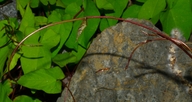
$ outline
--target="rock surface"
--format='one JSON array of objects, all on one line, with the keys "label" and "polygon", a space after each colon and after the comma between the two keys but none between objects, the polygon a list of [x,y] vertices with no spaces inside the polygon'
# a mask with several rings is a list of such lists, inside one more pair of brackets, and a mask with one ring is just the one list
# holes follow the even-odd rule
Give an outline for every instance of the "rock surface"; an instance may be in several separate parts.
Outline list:
[{"label": "rock surface", "polygon": [[[4,16],[2,15],[5,14],[6,16],[8,16],[8,17],[17,17],[17,10],[16,10],[16,0],[12,0],[13,1],[7,4],[7,5],[1,7],[1,5],[0,5],[0,20],[2,20],[5,19]],[[7,2],[8,0],[6,1]],[[2,14],[2,13],[4,13]],[[10,0],[9,0],[10,1]]]},{"label": "rock surface", "polygon": [[[171,42],[164,40],[158,41],[154,41],[141,46],[134,53],[128,68],[126,71],[125,68],[126,64],[131,53],[138,43],[143,42],[150,39],[154,39],[154,36],[147,36],[144,32],[150,34],[154,33],[143,28],[126,22],[123,22],[116,25],[105,30],[94,39],[88,50],[86,54],[79,65],[70,83],[70,89],[76,101],[77,102],[192,102],[191,94],[188,93],[189,87],[182,82],[171,70],[168,65],[168,59],[169,49]],[[176,52],[177,61],[176,62],[179,70],[181,70],[182,77],[185,77],[187,81],[190,81],[192,73],[191,74],[192,61],[184,52],[179,49]],[[70,94],[66,88],[62,93],[61,97],[56,102],[74,102]],[[158,30],[149,21],[132,19],[133,20]]]}]

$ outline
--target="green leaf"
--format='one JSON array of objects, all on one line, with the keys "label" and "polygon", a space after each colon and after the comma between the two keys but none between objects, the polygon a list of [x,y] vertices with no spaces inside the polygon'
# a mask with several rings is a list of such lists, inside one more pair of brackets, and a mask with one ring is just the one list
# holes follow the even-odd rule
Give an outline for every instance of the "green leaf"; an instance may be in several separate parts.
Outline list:
[{"label": "green leaf", "polygon": [[40,0],[43,5],[48,5],[48,1],[46,0]]},{"label": "green leaf", "polygon": [[0,86],[0,102],[12,102],[10,98],[9,97],[9,96],[13,90],[12,91],[11,84],[8,79],[7,81],[6,79],[6,81],[2,83],[1,81]]},{"label": "green leaf", "polygon": [[76,60],[76,56],[71,53],[66,52],[66,53],[61,54],[57,54],[52,60],[52,61],[61,67],[63,67],[68,64],[71,63],[75,63],[77,59]]},{"label": "green leaf", "polygon": [[79,6],[82,5],[82,0],[61,0],[64,5],[67,6],[72,3],[77,3]]},{"label": "green leaf", "polygon": [[147,0],[141,8],[139,14],[138,13],[138,18],[147,19],[153,18],[154,17],[159,14],[159,13],[165,9],[166,5],[166,4],[165,0]]},{"label": "green leaf", "polygon": [[[49,49],[46,47],[42,46],[38,46],[34,47],[28,46],[26,45],[36,45],[40,44],[39,41],[38,42],[40,36],[39,33],[37,33],[33,35],[27,39],[24,43],[26,46],[22,46],[21,51],[22,49],[23,55],[21,58],[21,62],[22,68],[24,72],[25,75],[27,73],[33,71],[40,68],[50,68],[51,64],[51,54],[50,49]],[[24,33],[27,34],[28,34],[34,31],[36,29],[28,27],[27,27]]]},{"label": "green leaf", "polygon": [[73,18],[81,9],[79,5],[78,6],[76,2],[70,4],[66,7],[65,11],[66,13],[71,15]]},{"label": "green leaf", "polygon": [[7,24],[7,21],[5,20],[1,21],[0,22],[0,30],[1,29],[0,31],[0,40],[1,38],[0,43],[0,63],[1,61],[0,66],[0,77],[1,79],[3,75],[3,71],[5,63],[5,62],[7,59],[7,58],[11,52],[11,51],[8,45],[6,46],[4,46],[8,41],[9,38],[5,35],[4,36],[5,32],[5,30],[4,28],[3,30],[2,28],[6,25],[3,24]]},{"label": "green leaf", "polygon": [[191,21],[192,23],[192,15],[190,1],[188,0],[182,1],[184,0],[178,0],[176,4],[171,8],[173,9],[168,9],[167,11],[162,13],[160,19],[161,22],[163,27],[163,31],[164,31],[169,34],[170,34],[172,29],[176,28],[179,29],[185,38],[188,39],[190,36],[192,26]]},{"label": "green leaf", "polygon": [[30,0],[17,0],[17,4],[18,3],[23,7],[21,8],[25,8],[27,4],[28,4]]},{"label": "green leaf", "polygon": [[78,45],[78,47],[77,51],[74,51],[73,49],[72,54],[76,56],[76,62],[74,63],[77,63],[81,60],[84,55],[86,51],[87,50],[80,45]]},{"label": "green leaf", "polygon": [[113,10],[114,9],[111,3],[107,0],[96,0],[96,4],[99,9],[109,10]]},{"label": "green leaf", "polygon": [[101,19],[101,20],[100,24],[99,29],[102,31],[108,27],[109,27],[109,25],[107,19]]},{"label": "green leaf", "polygon": [[[110,2],[114,9],[107,12],[110,12],[108,13],[104,14],[107,16],[120,17],[121,17],[122,14],[125,8],[128,4],[128,0],[108,0],[106,1]],[[109,26],[108,27],[106,26],[107,29],[109,27],[115,25],[118,21],[113,19],[107,19],[108,21]],[[105,24],[105,20],[102,20],[101,24],[103,24],[103,21]],[[105,29],[105,28],[101,27],[99,27],[104,29]]]},{"label": "green leaf", "polygon": [[[53,50],[52,57],[53,57],[57,54],[64,45],[64,44],[69,36],[72,29],[73,24],[71,23],[73,22],[69,22],[62,24],[60,27],[60,35],[61,37],[60,42],[58,46],[54,52]],[[66,15],[63,15],[62,19],[66,20],[71,19],[71,16],[68,14],[64,14]]]},{"label": "green leaf", "polygon": [[47,93],[51,94],[60,93],[62,91],[61,86],[62,85],[60,80],[64,78],[64,75],[62,71],[59,67],[53,67],[55,68],[45,69],[41,69],[31,72],[20,77],[19,81],[18,79],[18,84],[19,84],[28,88],[39,90],[42,90],[46,92]]},{"label": "green leaf", "polygon": [[[17,2],[16,6],[18,7],[16,7],[18,11],[19,9],[21,16],[22,17],[23,17],[25,12],[24,8],[23,8],[21,3],[19,2],[22,0],[17,0],[16,4]],[[28,0],[23,0],[26,1]]]},{"label": "green leaf", "polygon": [[[128,3],[128,0],[107,0],[113,5],[114,9],[115,12],[111,14],[109,14],[109,16],[120,17],[122,14],[124,10]],[[109,25],[111,26],[117,23],[117,20],[108,19]]]},{"label": "green leaf", "polygon": [[53,29],[49,29],[44,33],[44,37],[43,35],[41,42],[45,48],[46,47],[48,49],[50,49],[57,45],[59,43],[60,39],[60,35],[59,35],[52,30]]},{"label": "green leaf", "polygon": [[78,43],[76,38],[77,38],[78,29],[82,22],[83,21],[77,21],[73,24],[73,28],[71,34],[70,33],[69,37],[65,43],[65,46],[69,48],[69,49],[73,49],[73,50],[77,51],[78,47],[77,49],[78,45]]},{"label": "green leaf", "polygon": [[[48,23],[58,22],[61,21],[61,14],[54,10],[48,18]],[[55,25],[48,28],[51,29],[56,33],[59,33],[60,32],[60,28],[61,24],[57,25]]]},{"label": "green leaf", "polygon": [[18,96],[12,101],[15,102],[42,102],[38,99],[35,99],[31,97],[24,95],[20,95],[22,96]]},{"label": "green leaf", "polygon": [[[88,47],[88,44],[91,38],[95,33],[98,27],[100,20],[101,19],[88,19],[87,21],[87,25],[85,29],[83,31],[79,37],[78,42],[79,44],[86,48]],[[83,15],[88,16],[99,16],[100,14],[93,1],[87,0],[86,0],[87,4],[83,6],[86,6],[85,10],[85,14]]]},{"label": "green leaf", "polygon": [[122,16],[122,18],[137,18],[138,16],[139,10],[140,12],[141,6],[139,5],[134,4],[132,5],[125,10]]},{"label": "green leaf", "polygon": [[40,26],[45,25],[47,24],[47,18],[43,16],[35,16],[35,25],[37,26],[42,25]]},{"label": "green leaf", "polygon": [[39,0],[30,0],[30,6],[33,8],[37,8],[39,5]]},{"label": "green leaf", "polygon": [[21,56],[21,64],[24,74],[28,73],[35,70],[43,68],[50,68],[51,64],[51,54],[49,50],[50,49],[48,49],[41,47],[31,47],[23,46],[22,49],[23,53],[24,53],[22,58]]},{"label": "green leaf", "polygon": [[148,0],[135,0],[138,2],[142,2],[143,3],[147,1]]},{"label": "green leaf", "polygon": [[22,32],[24,32],[27,26],[28,27],[34,27],[35,21],[34,16],[29,6],[30,5],[28,5],[25,12],[22,20],[20,26],[19,30]]},{"label": "green leaf", "polygon": [[[16,66],[18,61],[21,56],[20,54],[16,53],[13,57],[11,62],[10,65],[10,69],[9,70],[11,70]],[[7,66],[6,70],[3,72],[6,73],[8,72],[8,66]],[[10,55],[9,58],[10,60]],[[6,63],[8,64],[8,62]]]},{"label": "green leaf", "polygon": [[56,2],[56,0],[48,0],[51,5],[54,5]]}]

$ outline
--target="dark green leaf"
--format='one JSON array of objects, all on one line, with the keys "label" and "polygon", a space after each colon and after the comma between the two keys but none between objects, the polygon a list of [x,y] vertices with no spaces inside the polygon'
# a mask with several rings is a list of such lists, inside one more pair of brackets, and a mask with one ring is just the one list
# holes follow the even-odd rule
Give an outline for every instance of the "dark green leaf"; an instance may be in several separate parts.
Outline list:
[{"label": "dark green leaf", "polygon": [[39,6],[39,0],[30,0],[30,6],[33,8],[35,8]]},{"label": "dark green leaf", "polygon": [[51,5],[54,5],[56,2],[56,0],[48,0]]},{"label": "dark green leaf", "polygon": [[17,81],[18,83],[19,84],[28,88],[39,90],[42,90],[46,92],[47,93],[53,94],[58,93],[60,93],[62,91],[61,86],[62,85],[60,80],[64,78],[64,75],[62,71],[59,67],[53,67],[55,68],[46,69],[42,69],[36,70],[27,74],[24,75],[20,77],[21,78]]}]

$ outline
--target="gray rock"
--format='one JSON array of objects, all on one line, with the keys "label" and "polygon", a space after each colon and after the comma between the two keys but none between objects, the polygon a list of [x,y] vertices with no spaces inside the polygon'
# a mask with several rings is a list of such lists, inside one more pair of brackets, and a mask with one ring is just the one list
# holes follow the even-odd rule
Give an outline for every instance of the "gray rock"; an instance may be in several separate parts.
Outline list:
[{"label": "gray rock", "polygon": [[[181,72],[180,77],[176,75],[169,66],[168,55],[171,42],[164,40],[158,41],[154,41],[143,45],[136,50],[132,57],[131,61],[127,70],[124,69],[126,65],[129,57],[131,53],[138,43],[143,42],[147,40],[156,38],[159,36],[148,36],[142,32],[147,32],[149,35],[154,33],[146,29],[126,22],[123,22],[116,25],[105,30],[94,39],[88,50],[86,54],[79,65],[70,83],[69,89],[70,89],[76,101],[77,102],[191,102],[192,100],[191,94],[189,93],[190,89],[191,71],[192,61],[184,52],[177,48],[175,56],[177,57],[176,63],[178,68]],[[58,98],[57,102],[74,102],[70,94],[66,88],[62,93],[61,97]],[[149,21],[132,19],[133,20],[158,30]]]},{"label": "gray rock", "polygon": [[[7,4],[7,5],[1,7],[0,10],[0,20],[1,20],[5,19],[3,15],[4,14],[9,17],[17,17],[17,13],[16,4],[16,0],[12,0],[12,2]],[[0,4],[0,6],[1,6],[1,5]],[[3,14],[2,15],[2,13],[3,13]]]}]

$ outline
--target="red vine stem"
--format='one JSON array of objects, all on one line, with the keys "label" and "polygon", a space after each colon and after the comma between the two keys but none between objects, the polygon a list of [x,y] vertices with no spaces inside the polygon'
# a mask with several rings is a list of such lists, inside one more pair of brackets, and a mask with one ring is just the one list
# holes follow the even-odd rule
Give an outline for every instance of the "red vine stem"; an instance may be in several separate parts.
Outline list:
[{"label": "red vine stem", "polygon": [[[144,28],[154,32],[163,38],[164,38],[170,41],[176,45],[180,48],[191,58],[192,58],[192,55],[184,48],[182,43],[179,42],[174,40],[170,37],[164,33],[163,33],[152,28],[142,24],[129,20],[121,18],[114,17],[110,16],[86,16],[88,17],[76,18],[74,19],[61,21],[50,24],[49,24],[34,31],[28,35],[23,39],[21,40],[23,41],[19,42],[15,49],[12,52],[10,58],[8,62],[8,74],[11,78],[12,80],[13,78],[9,72],[10,72],[10,64],[14,55],[18,49],[21,44],[31,36],[35,34],[35,33],[40,31],[51,26],[52,26],[68,22],[79,21],[77,20],[92,19],[98,18],[101,19],[99,18],[113,19],[121,21],[128,22],[133,24]],[[188,50],[190,51],[189,48]]]}]

